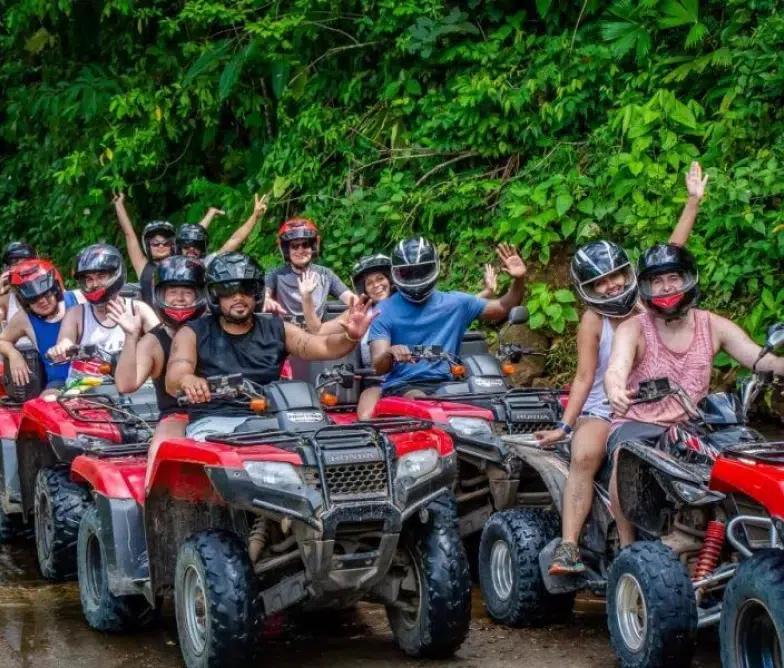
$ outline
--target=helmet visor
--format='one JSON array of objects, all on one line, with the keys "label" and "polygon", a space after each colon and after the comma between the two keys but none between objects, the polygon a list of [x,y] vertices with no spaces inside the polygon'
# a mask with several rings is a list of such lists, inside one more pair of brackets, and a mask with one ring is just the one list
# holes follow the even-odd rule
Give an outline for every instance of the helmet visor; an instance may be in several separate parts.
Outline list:
[{"label": "helmet visor", "polygon": [[259,283],[254,280],[241,280],[237,281],[233,281],[209,284],[208,289],[212,297],[217,299],[229,297],[239,293],[251,297],[255,297],[259,288]]},{"label": "helmet visor", "polygon": [[650,274],[644,274],[639,280],[640,294],[646,299],[650,299],[665,308],[671,308],[677,305],[680,297],[695,287],[698,281],[698,277],[695,273],[678,268],[673,268]]},{"label": "helmet visor", "polygon": [[395,283],[404,287],[416,288],[427,284],[433,280],[438,274],[438,266],[437,262],[427,262],[427,263],[393,266],[392,273]]}]

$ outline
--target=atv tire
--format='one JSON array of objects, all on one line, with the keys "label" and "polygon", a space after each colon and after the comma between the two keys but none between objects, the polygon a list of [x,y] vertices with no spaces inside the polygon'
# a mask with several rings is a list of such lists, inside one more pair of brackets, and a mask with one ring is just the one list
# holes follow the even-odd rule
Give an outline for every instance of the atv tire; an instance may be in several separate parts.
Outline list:
[{"label": "atv tire", "polygon": [[618,657],[621,668],[684,668],[690,665],[694,653],[698,616],[693,586],[685,567],[671,550],[660,542],[647,542],[639,541],[619,551],[609,570],[607,589],[607,612],[611,643]]},{"label": "atv tire", "polygon": [[234,668],[248,664],[259,636],[261,617],[256,608],[255,579],[246,548],[237,536],[226,531],[208,530],[193,535],[182,545],[177,558],[174,582],[175,611],[180,647],[187,668]]},{"label": "atv tire", "polygon": [[784,648],[784,551],[776,549],[765,549],[740,565],[725,591],[720,626],[721,660],[723,666],[767,666],[780,665]]},{"label": "atv tire", "polygon": [[67,471],[44,468],[39,471],[36,479],[34,503],[34,523],[36,544],[39,567],[43,576],[48,580],[57,581],[74,578],[77,574],[76,559],[76,549],[80,523],[85,510],[91,500],[86,488],[71,481]]},{"label": "atv tire", "polygon": [[453,496],[445,494],[427,505],[429,519],[423,524],[413,517],[406,528],[392,569],[403,569],[405,573],[398,603],[408,604],[407,610],[393,604],[386,607],[387,615],[396,643],[403,652],[413,657],[444,658],[452,656],[462,644],[468,634],[471,611],[471,582],[467,558],[460,539],[456,505]]},{"label": "atv tire", "polygon": [[479,567],[480,585],[488,614],[496,623],[512,627],[525,627],[540,626],[567,621],[571,615],[575,598],[575,592],[555,595],[547,591],[540,570],[539,553],[559,532],[558,516],[552,512],[535,509],[511,509],[494,513],[484,527],[482,532],[479,553]]},{"label": "atv tire", "polygon": [[83,613],[90,627],[96,630],[106,632],[117,632],[148,627],[157,620],[156,610],[151,607],[143,595],[116,596],[110,591],[107,568],[107,556],[104,541],[105,536],[96,506],[90,505],[82,518],[79,530],[77,548],[77,563],[79,590]]}]

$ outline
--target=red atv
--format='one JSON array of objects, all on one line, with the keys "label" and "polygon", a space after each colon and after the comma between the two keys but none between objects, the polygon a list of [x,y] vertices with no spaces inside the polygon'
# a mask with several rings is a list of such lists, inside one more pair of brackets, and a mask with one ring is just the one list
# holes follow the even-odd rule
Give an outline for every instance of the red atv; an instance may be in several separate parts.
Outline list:
[{"label": "red atv", "polygon": [[2,380],[0,389],[0,543],[6,542],[23,530],[21,499],[21,493],[18,473],[16,443],[24,402],[39,395],[43,389],[43,369],[37,351],[30,349],[20,351],[30,371],[30,382],[25,386],[17,386],[12,379],[6,358],[0,357],[0,373]]},{"label": "red atv", "polygon": [[70,354],[73,363],[79,365],[84,376],[75,387],[66,390],[58,397],[32,399],[24,403],[16,444],[16,462],[18,469],[19,516],[24,523],[33,515],[38,561],[43,576],[53,581],[76,576],[75,548],[80,520],[89,500],[88,489],[71,481],[69,470],[74,458],[86,451],[97,451],[120,444],[147,443],[152,435],[158,416],[157,400],[151,384],[128,396],[120,395],[109,373],[111,369],[107,356],[93,346],[73,349]]},{"label": "red atv", "polygon": [[85,616],[93,629],[119,630],[146,620],[164,593],[173,589],[181,651],[187,667],[235,666],[249,659],[266,617],[287,609],[341,608],[363,599],[384,604],[396,642],[408,655],[442,657],[455,653],[467,634],[470,617],[470,582],[466,558],[459,539],[452,489],[456,473],[456,456],[449,436],[426,422],[407,419],[386,419],[351,425],[336,424],[323,412],[312,384],[284,380],[259,388],[237,376],[209,378],[212,397],[244,402],[257,414],[229,433],[214,433],[204,443],[185,438],[161,443],[149,465],[149,483],[144,489],[145,460],[137,454],[120,451],[84,454],[73,462],[72,477],[91,489],[92,501],[81,521],[77,553],[80,591]]}]

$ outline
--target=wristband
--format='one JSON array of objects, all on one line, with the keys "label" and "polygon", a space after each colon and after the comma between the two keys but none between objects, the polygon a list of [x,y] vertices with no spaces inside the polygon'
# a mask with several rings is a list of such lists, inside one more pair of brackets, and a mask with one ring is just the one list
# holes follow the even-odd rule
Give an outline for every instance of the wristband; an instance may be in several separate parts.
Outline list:
[{"label": "wristband", "polygon": [[562,421],[557,421],[555,427],[561,430],[567,435],[571,435],[574,431],[572,426]]}]

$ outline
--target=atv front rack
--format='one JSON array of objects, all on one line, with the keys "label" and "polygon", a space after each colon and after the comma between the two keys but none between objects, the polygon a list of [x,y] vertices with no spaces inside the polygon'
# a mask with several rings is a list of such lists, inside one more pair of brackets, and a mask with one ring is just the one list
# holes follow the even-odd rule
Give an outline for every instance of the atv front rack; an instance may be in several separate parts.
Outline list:
[{"label": "atv front rack", "polygon": [[84,453],[97,458],[115,458],[142,455],[147,455],[150,443],[148,441],[138,443],[108,444],[93,444],[85,447]]},{"label": "atv front rack", "polygon": [[754,460],[764,464],[777,465],[784,465],[784,441],[779,441],[775,442],[757,443],[744,444],[730,447],[723,450],[722,455],[727,457],[736,458],[742,458]]},{"label": "atv front rack", "polygon": [[[119,407],[112,397],[105,395],[95,395],[88,397],[83,395],[67,396],[61,395],[57,397],[57,402],[69,416],[72,420],[84,423],[113,424],[142,423],[147,422],[126,407]],[[95,416],[95,411],[107,411],[108,415]]]}]

